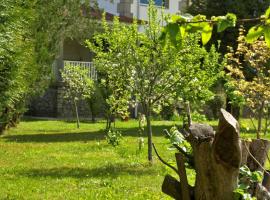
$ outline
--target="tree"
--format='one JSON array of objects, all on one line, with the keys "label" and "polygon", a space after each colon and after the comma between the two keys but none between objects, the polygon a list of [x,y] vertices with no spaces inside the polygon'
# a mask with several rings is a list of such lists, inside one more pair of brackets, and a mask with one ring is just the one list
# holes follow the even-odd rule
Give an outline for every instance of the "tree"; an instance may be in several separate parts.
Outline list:
[{"label": "tree", "polygon": [[152,162],[152,139],[151,114],[153,110],[166,100],[180,97],[186,101],[207,98],[211,96],[208,89],[220,75],[221,68],[218,62],[219,56],[212,47],[209,53],[197,43],[199,39],[198,35],[191,35],[182,42],[175,46],[172,42],[169,37],[162,35],[163,28],[160,25],[164,19],[159,20],[157,16],[158,14],[156,8],[150,3],[148,14],[149,18],[148,23],[143,26],[144,32],[138,32],[139,27],[136,21],[129,26],[120,23],[116,17],[111,27],[104,21],[103,22],[105,33],[99,34],[94,37],[94,42],[87,41],[88,46],[96,53],[95,61],[97,69],[107,73],[108,83],[113,92],[107,100],[117,103],[113,105],[127,105],[131,102],[131,95],[135,96],[137,102],[140,102],[144,114],[146,118],[148,141],[148,160]]},{"label": "tree", "polygon": [[[215,0],[192,0],[191,4],[187,11],[189,13],[196,15],[198,14],[205,15],[210,18],[212,16],[220,16],[225,15],[228,13],[232,13],[236,14],[238,18],[246,19],[247,18],[253,18],[261,16],[269,6],[270,2],[269,0],[263,0],[265,1],[257,0],[239,0],[235,1],[227,0],[223,1]],[[221,41],[221,45],[220,49],[224,55],[227,51],[227,46],[231,46],[236,49],[237,45],[237,40],[238,34],[237,29],[228,29],[221,33],[213,33],[213,40],[210,42],[217,43],[219,39]],[[249,29],[254,23],[253,21],[248,23],[240,23],[237,25],[244,25],[245,29]]]},{"label": "tree", "polygon": [[89,106],[91,113],[92,122],[96,122],[96,118],[98,114],[98,113],[102,113],[106,112],[105,107],[106,102],[105,101],[102,91],[102,89],[103,89],[101,85],[97,83],[95,83],[94,88],[93,94],[91,95],[90,99],[87,99],[87,102]]},{"label": "tree", "polygon": [[[259,200],[269,199],[270,196],[267,178],[269,174],[264,167],[270,145],[268,140],[257,139],[250,141],[240,140],[239,133],[239,124],[231,115],[221,108],[220,120],[216,134],[211,127],[207,125],[193,123],[189,123],[189,127],[183,127],[183,131],[173,144],[179,152],[175,154],[177,163],[177,168],[167,163],[157,154],[160,160],[175,171],[180,176],[180,182],[173,177],[167,175],[164,180],[162,187],[163,192],[177,199],[225,199],[251,199],[254,197]],[[262,48],[266,44],[270,49],[270,36],[269,32],[270,24],[270,8],[268,8],[263,16],[258,18],[248,19],[237,19],[236,15],[229,13],[224,16],[214,16],[209,19],[202,15],[192,16],[173,16],[170,23],[167,25],[164,35],[170,35],[174,41],[178,32],[182,35],[181,40],[183,41],[187,33],[200,32],[202,39],[202,43],[206,44],[210,38],[215,24],[219,33],[230,27],[234,27],[237,22],[260,22],[255,26],[250,28],[246,37],[242,37],[241,39],[250,43],[257,43],[256,39],[260,38],[267,43],[258,43],[258,45],[250,46],[256,51],[250,52],[247,51],[247,46],[240,45],[241,51],[237,52],[236,57],[230,55],[229,65],[237,65],[246,60],[249,64],[243,72],[238,69],[233,69],[234,74],[234,78],[243,79],[238,87],[241,88],[241,83],[245,85],[247,80],[253,81],[260,80],[259,84],[258,83],[251,83],[249,88],[244,85],[246,90],[252,90],[251,96],[257,96],[260,100],[265,101],[259,94],[254,94],[261,89],[265,92],[262,96],[268,95],[269,91],[269,78],[263,75],[269,76],[268,58],[269,54],[267,48]],[[185,164],[187,164],[196,171],[196,178],[195,187],[190,186],[187,181],[185,168]],[[183,140],[189,142],[192,150],[187,152],[180,145],[184,143]],[[169,137],[174,137],[177,135],[166,132]],[[266,83],[268,87],[259,86],[262,82]],[[262,170],[264,173],[264,179],[262,179]],[[231,89],[237,88],[234,84]],[[248,167],[240,167],[246,164]],[[240,52],[245,51],[246,55]]]},{"label": "tree", "polygon": [[51,71],[53,63],[57,56],[61,42],[67,37],[80,37],[92,34],[88,31],[93,29],[88,27],[95,25],[91,17],[83,15],[82,8],[88,9],[89,1],[74,0],[70,1],[46,1],[40,0],[36,1],[24,0],[4,0],[0,6],[0,10],[1,14],[0,19],[0,86],[0,132],[11,126],[15,125],[19,120],[21,115],[25,112],[27,103],[31,96],[41,94],[47,88],[51,81],[52,77]]},{"label": "tree", "polygon": [[81,127],[80,126],[79,116],[78,109],[78,101],[81,99],[90,99],[91,95],[93,91],[93,80],[89,77],[87,69],[83,69],[79,66],[65,66],[61,73],[64,86],[65,97],[71,100],[74,105],[75,112],[76,114],[77,124],[77,128]]},{"label": "tree", "polygon": [[16,124],[18,122],[19,118],[25,110],[25,100],[29,94],[31,94],[31,89],[38,73],[37,66],[35,62],[35,58],[36,54],[34,50],[35,44],[35,40],[30,37],[32,28],[32,24],[34,20],[33,11],[33,2],[15,1],[7,0],[1,3],[0,10],[1,14],[0,19],[0,88],[0,133],[5,129]]},{"label": "tree", "polygon": [[[238,40],[238,47],[236,51],[231,50],[231,52],[227,54],[227,64],[226,68],[229,70],[231,78],[231,82],[235,89],[235,94],[244,97],[246,105],[253,111],[253,113],[258,120],[258,124],[256,129],[257,133],[257,137],[259,140],[262,127],[262,120],[264,116],[266,116],[269,105],[270,99],[270,93],[269,89],[270,85],[270,77],[269,73],[270,65],[270,50],[262,39],[258,40],[251,44],[248,44],[245,40],[244,34],[244,30],[240,28],[240,32]],[[267,130],[268,125],[266,121],[265,129]]]}]

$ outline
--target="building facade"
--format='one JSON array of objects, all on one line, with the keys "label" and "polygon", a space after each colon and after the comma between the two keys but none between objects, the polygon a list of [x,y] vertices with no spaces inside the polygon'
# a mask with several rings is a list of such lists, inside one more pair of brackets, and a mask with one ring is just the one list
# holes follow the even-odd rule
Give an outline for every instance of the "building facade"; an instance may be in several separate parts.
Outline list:
[{"label": "building facade", "polygon": [[[72,104],[63,98],[63,92],[64,88],[61,82],[60,72],[59,70],[64,68],[67,65],[78,65],[84,68],[87,68],[91,77],[95,79],[97,75],[95,72],[94,65],[92,61],[93,56],[89,49],[75,40],[65,38],[61,46],[59,55],[54,64],[54,74],[56,78],[56,83],[51,86],[42,97],[34,98],[29,106],[28,115],[42,117],[49,117],[70,118],[74,117]],[[105,12],[111,19],[115,16],[119,16],[121,21],[128,23],[132,22],[132,18],[147,21],[147,12],[148,0],[97,0],[99,8]],[[165,13],[175,14],[184,12],[189,3],[189,0],[155,0],[156,6],[161,10],[162,6]],[[86,102],[82,101],[79,106],[79,112],[82,117],[87,118],[91,118],[91,111]]]},{"label": "building facade", "polygon": [[[147,21],[147,8],[149,0],[98,0],[98,6],[105,11],[105,12],[110,13],[116,16],[125,16],[130,18],[134,18]],[[186,9],[190,2],[189,0],[154,0],[156,6],[161,9],[163,6],[165,14],[166,13],[174,14],[177,13],[181,13],[185,12]]]}]

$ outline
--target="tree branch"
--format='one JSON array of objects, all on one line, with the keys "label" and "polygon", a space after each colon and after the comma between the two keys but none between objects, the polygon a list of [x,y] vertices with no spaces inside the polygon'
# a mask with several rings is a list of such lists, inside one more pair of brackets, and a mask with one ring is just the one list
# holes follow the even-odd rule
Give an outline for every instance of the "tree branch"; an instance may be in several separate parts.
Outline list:
[{"label": "tree branch", "polygon": [[173,170],[178,174],[178,170],[173,166],[168,163],[162,159],[158,153],[156,148],[153,142],[152,145],[157,156],[161,162]]},{"label": "tree branch", "polygon": [[[192,167],[194,167],[194,163],[193,158],[194,160],[193,156],[184,151],[181,147],[176,144],[173,144],[174,147],[181,153],[186,157],[188,164]],[[163,130],[165,134],[169,137],[170,137],[170,135],[167,129],[165,129]]]},{"label": "tree branch", "polygon": [[[178,22],[179,25],[186,24],[190,24],[195,23],[193,24],[206,22],[210,23],[215,24],[219,21],[213,20],[200,20],[198,21],[190,21],[182,22]],[[256,17],[258,18],[243,19],[239,19],[238,18],[237,23],[244,23],[251,22],[255,22],[260,21],[265,19],[261,17]]]}]

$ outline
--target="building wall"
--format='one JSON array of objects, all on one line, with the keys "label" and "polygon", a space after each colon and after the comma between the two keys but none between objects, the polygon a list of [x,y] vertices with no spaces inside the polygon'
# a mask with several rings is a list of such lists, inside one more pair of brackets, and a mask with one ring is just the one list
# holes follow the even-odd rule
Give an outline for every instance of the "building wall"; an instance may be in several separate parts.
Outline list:
[{"label": "building wall", "polygon": [[[58,57],[55,62],[54,72],[58,82],[55,87],[49,88],[45,94],[41,97],[34,99],[30,105],[28,114],[33,116],[54,117],[60,117],[62,118],[67,117],[69,118],[74,117],[72,106],[68,101],[64,99],[63,94],[63,87],[61,87],[61,81],[59,69],[63,68],[63,60],[76,61],[91,61],[93,56],[88,48],[78,43],[76,40],[66,39],[61,46],[60,53]],[[100,8],[107,12],[116,16],[125,16],[131,18],[136,18],[142,20],[147,20],[147,4],[141,4],[139,0],[97,0]],[[169,9],[164,9],[164,13],[171,13],[171,14],[180,12],[185,7],[187,0],[169,0]],[[79,106],[80,114],[83,117],[91,117],[91,113],[89,107],[86,103],[82,101]],[[162,7],[158,7],[160,12]]]},{"label": "building wall", "polygon": [[[100,8],[107,12],[117,16],[125,16],[142,20],[147,20],[147,4],[140,3],[140,0],[97,0],[98,4]],[[169,9],[165,8],[163,12],[173,14],[177,13],[182,12],[185,10],[186,6],[189,1],[187,0],[169,0]],[[159,7],[160,9],[159,10],[161,11],[161,7]]]},{"label": "building wall", "polygon": [[63,60],[76,61],[91,61],[92,59],[92,54],[90,50],[86,47],[81,44],[80,44],[76,41],[71,39],[67,39],[64,41],[63,48]]}]

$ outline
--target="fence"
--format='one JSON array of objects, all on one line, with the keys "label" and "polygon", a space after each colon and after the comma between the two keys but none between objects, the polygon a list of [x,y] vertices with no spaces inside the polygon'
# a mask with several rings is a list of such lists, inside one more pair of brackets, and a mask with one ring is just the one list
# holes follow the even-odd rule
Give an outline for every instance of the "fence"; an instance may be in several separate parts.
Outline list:
[{"label": "fence", "polygon": [[97,72],[95,68],[93,63],[91,62],[75,61],[69,61],[65,60],[64,63],[64,67],[67,66],[79,66],[84,69],[87,70],[88,74],[88,76],[94,80],[97,80]]}]

